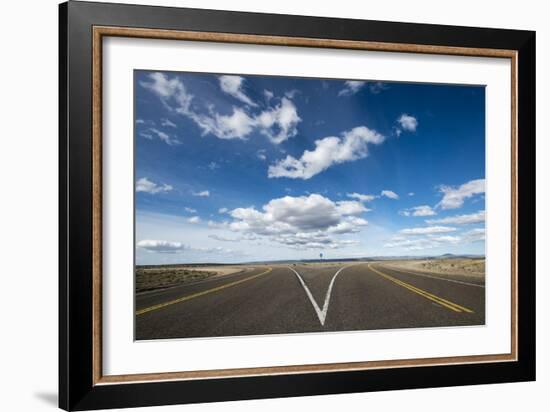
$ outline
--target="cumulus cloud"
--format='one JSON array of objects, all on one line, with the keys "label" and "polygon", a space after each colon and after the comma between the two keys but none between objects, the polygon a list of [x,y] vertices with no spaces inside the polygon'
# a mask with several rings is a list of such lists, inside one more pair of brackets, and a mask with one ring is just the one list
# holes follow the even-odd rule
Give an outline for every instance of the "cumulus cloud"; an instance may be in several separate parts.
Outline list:
[{"label": "cumulus cloud", "polygon": [[200,197],[209,197],[210,195],[210,194],[209,190],[203,190],[205,191],[196,192],[192,192],[193,196]]},{"label": "cumulus cloud", "polygon": [[223,214],[228,212],[230,210],[227,208],[223,207],[219,209],[218,208],[218,213]]},{"label": "cumulus cloud", "polygon": [[306,180],[325,170],[334,165],[357,160],[368,156],[368,144],[380,144],[384,141],[385,137],[377,132],[364,126],[359,126],[343,133],[341,137],[330,136],[315,141],[315,149],[304,151],[301,157],[297,159],[290,155],[268,167],[268,177],[273,178],[285,177],[289,178]]},{"label": "cumulus cloud", "polygon": [[420,205],[422,206],[418,206],[411,208],[402,210],[399,212],[401,215],[408,216],[422,216],[422,217],[435,215],[437,213],[428,205]]},{"label": "cumulus cloud", "polygon": [[430,226],[428,227],[408,228],[400,230],[399,234],[400,233],[404,235],[418,235],[429,234],[444,233],[453,232],[457,229],[453,227],[439,226]]},{"label": "cumulus cloud", "polygon": [[436,219],[426,220],[426,223],[431,224],[471,224],[480,223],[485,221],[485,210],[474,213],[470,214],[457,215],[440,219]]},{"label": "cumulus cloud", "polygon": [[[166,108],[190,119],[200,128],[203,135],[211,134],[221,139],[245,139],[255,131],[268,137],[271,142],[278,144],[296,135],[298,122],[302,121],[292,100],[286,97],[282,97],[279,104],[271,106],[256,114],[251,113],[240,107],[233,107],[231,114],[221,114],[215,111],[213,105],[206,105],[207,109],[200,111],[191,105],[194,96],[188,92],[183,82],[176,77],[170,78],[164,74],[159,72],[149,74],[149,81],[139,83],[145,88],[156,94],[161,100]],[[259,106],[243,93],[241,89],[243,78],[236,76],[220,76],[220,84],[222,90],[248,105],[254,107]]]},{"label": "cumulus cloud", "polygon": [[139,179],[136,183],[136,192],[142,192],[152,194],[154,194],[171,191],[174,188],[170,185],[166,184],[158,184],[152,181],[145,177]]},{"label": "cumulus cloud", "polygon": [[276,106],[262,112],[254,119],[255,124],[259,127],[260,133],[268,137],[271,142],[278,144],[297,134],[297,124],[302,120],[298,115],[296,107],[290,99],[283,97],[279,105]]},{"label": "cumulus cloud", "polygon": [[319,194],[310,194],[312,195],[295,197],[289,196],[273,199],[266,204],[259,210],[252,207],[234,209],[228,213],[233,219],[227,226],[233,231],[245,234],[252,234],[256,236],[266,237],[272,241],[286,246],[300,248],[334,248],[352,244],[348,239],[339,239],[330,235],[341,235],[359,232],[369,222],[358,216],[367,210],[361,202],[355,201],[333,201]]},{"label": "cumulus cloud", "polygon": [[227,249],[220,247],[190,247],[180,242],[163,240],[142,240],[137,243],[137,247],[151,253],[172,254],[181,253],[185,251],[191,252],[206,253],[208,254],[213,253],[233,253],[232,249]]},{"label": "cumulus cloud", "polygon": [[187,219],[187,221],[188,223],[197,224],[201,222],[201,221],[200,217],[196,216],[194,216]]},{"label": "cumulus cloud", "polygon": [[146,250],[150,252],[159,253],[179,253],[183,251],[188,248],[186,246],[179,242],[168,241],[164,240],[142,240],[137,243],[137,247]]},{"label": "cumulus cloud", "polygon": [[346,195],[347,197],[356,199],[362,202],[366,202],[371,201],[377,198],[379,196],[374,195],[360,194],[355,192],[353,193],[347,193]]},{"label": "cumulus cloud", "polygon": [[240,76],[230,75],[223,75],[218,77],[222,91],[230,95],[244,103],[250,106],[256,107],[258,105],[254,102],[244,93],[243,88],[244,78]]},{"label": "cumulus cloud", "polygon": [[417,128],[418,124],[418,122],[416,118],[410,115],[406,114],[402,114],[397,120],[397,122],[402,130],[410,132],[415,132]]},{"label": "cumulus cloud", "polygon": [[390,190],[382,190],[380,196],[389,198],[395,200],[399,199],[399,196],[394,192]]},{"label": "cumulus cloud", "polygon": [[350,81],[345,81],[343,89],[339,91],[338,96],[350,96],[355,94],[361,90],[366,84],[366,82],[364,81],[354,81],[348,80]]},{"label": "cumulus cloud", "polygon": [[188,207],[184,207],[184,210],[189,213],[196,213],[197,211],[196,209]]},{"label": "cumulus cloud", "polygon": [[439,190],[443,193],[443,197],[437,206],[444,210],[449,209],[456,209],[462,207],[465,199],[473,197],[475,195],[485,193],[485,179],[475,179],[477,180],[472,180],[457,187],[449,186],[441,186]]}]

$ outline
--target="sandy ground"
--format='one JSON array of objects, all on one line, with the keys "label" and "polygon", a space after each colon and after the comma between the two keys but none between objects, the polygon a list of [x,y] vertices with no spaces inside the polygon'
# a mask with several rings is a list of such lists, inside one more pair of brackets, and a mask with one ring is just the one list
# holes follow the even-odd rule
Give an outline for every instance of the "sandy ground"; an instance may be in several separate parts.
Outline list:
[{"label": "sandy ground", "polygon": [[485,278],[485,259],[442,259],[420,260],[394,261],[388,261],[383,263],[389,266],[394,266],[398,268],[414,270],[442,275],[455,275],[481,279]]},{"label": "sandy ground", "polygon": [[[179,266],[178,264],[177,269],[185,269],[196,272],[214,272],[215,275],[227,275],[241,271],[249,266],[222,266],[224,265],[216,266],[198,266],[200,267],[190,265],[190,266],[183,265]],[[153,271],[157,271],[160,269],[155,267],[149,268],[141,268],[144,272]]]},{"label": "sandy ground", "polygon": [[239,272],[246,268],[243,266],[188,266],[183,265],[179,266],[139,267],[136,270],[136,292],[141,292],[171,287],[216,276],[223,276]]}]

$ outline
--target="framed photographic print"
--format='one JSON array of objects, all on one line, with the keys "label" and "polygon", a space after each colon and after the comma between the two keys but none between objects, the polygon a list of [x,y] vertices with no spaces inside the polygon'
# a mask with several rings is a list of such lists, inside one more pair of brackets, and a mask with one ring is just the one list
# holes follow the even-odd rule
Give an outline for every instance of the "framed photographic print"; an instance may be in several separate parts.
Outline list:
[{"label": "framed photographic print", "polygon": [[83,2],[70,2],[60,5],[60,408],[78,410],[535,380],[535,32]]}]

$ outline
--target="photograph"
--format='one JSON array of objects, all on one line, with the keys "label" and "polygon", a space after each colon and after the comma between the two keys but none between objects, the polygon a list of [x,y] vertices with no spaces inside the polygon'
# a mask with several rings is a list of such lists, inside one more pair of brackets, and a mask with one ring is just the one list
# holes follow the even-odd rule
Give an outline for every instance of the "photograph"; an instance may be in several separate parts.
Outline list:
[{"label": "photograph", "polygon": [[362,331],[387,329],[485,326],[485,214],[486,102],[484,85],[392,82],[381,79],[340,79],[289,77],[254,74],[178,72],[135,69],[134,74],[134,116],[135,340],[144,340]]}]

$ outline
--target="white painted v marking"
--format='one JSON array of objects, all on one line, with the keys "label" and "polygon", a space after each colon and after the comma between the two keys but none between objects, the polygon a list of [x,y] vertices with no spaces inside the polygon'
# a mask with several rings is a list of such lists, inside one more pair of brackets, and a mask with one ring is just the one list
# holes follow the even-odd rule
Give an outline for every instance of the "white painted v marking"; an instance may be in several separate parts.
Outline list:
[{"label": "white painted v marking", "polygon": [[288,268],[294,272],[302,286],[314,309],[322,326],[324,326],[325,321],[329,306],[330,299],[333,286],[337,276],[339,275],[341,271],[348,266],[344,266],[337,271],[332,278],[326,293],[322,310],[315,300],[310,290],[299,273],[291,267]]}]

